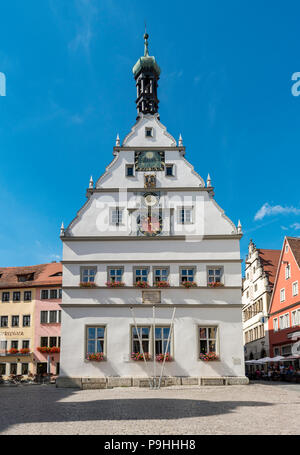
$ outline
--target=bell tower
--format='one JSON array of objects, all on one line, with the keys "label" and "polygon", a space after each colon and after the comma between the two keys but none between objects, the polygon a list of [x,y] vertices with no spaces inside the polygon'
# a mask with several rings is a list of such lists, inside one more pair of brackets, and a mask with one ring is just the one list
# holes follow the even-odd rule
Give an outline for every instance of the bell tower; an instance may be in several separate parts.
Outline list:
[{"label": "bell tower", "polygon": [[160,74],[160,69],[155,60],[155,57],[149,56],[148,47],[148,40],[149,36],[146,32],[144,35],[144,56],[140,57],[136,64],[134,65],[133,70],[134,77],[136,81],[137,93],[137,97],[136,101],[138,114],[142,113],[145,114],[156,114],[158,111],[158,107],[159,101],[157,95],[158,82]]}]

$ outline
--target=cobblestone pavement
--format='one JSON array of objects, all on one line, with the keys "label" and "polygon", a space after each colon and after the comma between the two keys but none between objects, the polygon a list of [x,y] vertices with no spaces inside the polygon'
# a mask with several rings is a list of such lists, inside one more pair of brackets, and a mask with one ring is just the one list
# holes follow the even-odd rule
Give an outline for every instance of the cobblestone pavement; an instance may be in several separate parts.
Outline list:
[{"label": "cobblestone pavement", "polygon": [[34,386],[0,387],[0,434],[129,434],[182,435],[207,434],[300,434],[300,384],[282,384],[254,383],[247,386],[191,387],[173,387],[156,390],[136,388],[120,388],[101,390],[56,389],[55,386],[44,385]]}]

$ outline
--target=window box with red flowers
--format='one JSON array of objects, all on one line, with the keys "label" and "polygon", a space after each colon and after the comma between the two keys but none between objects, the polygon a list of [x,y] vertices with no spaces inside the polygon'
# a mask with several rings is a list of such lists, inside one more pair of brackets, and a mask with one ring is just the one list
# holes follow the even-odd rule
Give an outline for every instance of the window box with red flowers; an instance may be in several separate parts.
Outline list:
[{"label": "window box with red flowers", "polygon": [[145,357],[146,360],[150,360],[150,354],[148,353],[143,353],[145,354],[141,353],[137,352],[138,353],[132,353],[131,355],[131,359],[135,361],[143,361]]},{"label": "window box with red flowers", "polygon": [[123,282],[116,281],[114,282],[106,282],[106,286],[110,288],[120,288],[125,286],[125,283]]},{"label": "window box with red flowers", "polygon": [[224,287],[224,284],[220,282],[209,282],[208,285],[209,288],[217,288]]},{"label": "window box with red flowers", "polygon": [[138,282],[134,283],[134,286],[138,288],[144,288],[142,289],[149,288],[149,286],[148,282],[142,281],[136,281]]},{"label": "window box with red flowers", "polygon": [[95,282],[80,282],[80,287],[83,288],[96,288],[97,286]]},{"label": "window box with red flowers", "polygon": [[167,362],[173,361],[173,359],[170,355],[169,353],[165,354],[157,354],[156,357],[156,361],[159,362],[163,362],[165,360]]},{"label": "window box with red flowers", "polygon": [[196,288],[197,286],[196,282],[187,281],[183,281],[181,284],[184,288],[188,289],[192,288]]},{"label": "window box with red flowers", "polygon": [[15,348],[11,348],[8,352],[10,353],[8,354],[14,355],[19,353],[19,350]]},{"label": "window box with red flowers", "polygon": [[31,354],[30,353],[30,349],[28,348],[23,348],[20,350],[20,354],[27,355]]},{"label": "window box with red flowers", "polygon": [[46,353],[59,353],[60,351],[60,347],[39,347],[36,349],[40,352],[45,354]]},{"label": "window box with red flowers", "polygon": [[155,286],[158,288],[168,288],[170,287],[170,283],[166,281],[157,281],[156,283],[155,281]]},{"label": "window box with red flowers", "polygon": [[214,361],[219,360],[219,358],[217,354],[212,352],[208,353],[206,353],[204,354],[200,353],[199,358],[200,360],[207,361]]},{"label": "window box with red flowers", "polygon": [[105,360],[104,353],[100,352],[98,353],[88,353],[86,356],[86,360],[90,361],[94,361],[99,362]]}]

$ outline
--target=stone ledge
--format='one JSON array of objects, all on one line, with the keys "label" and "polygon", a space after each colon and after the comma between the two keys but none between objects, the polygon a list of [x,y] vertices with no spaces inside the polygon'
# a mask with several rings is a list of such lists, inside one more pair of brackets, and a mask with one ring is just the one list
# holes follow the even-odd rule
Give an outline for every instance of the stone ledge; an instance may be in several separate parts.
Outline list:
[{"label": "stone ledge", "polygon": [[[56,381],[56,387],[67,388],[96,389],[102,389],[118,387],[144,387],[149,388],[150,386],[148,377],[110,377],[86,378],[58,377]],[[163,377],[161,381],[161,387],[176,386],[208,386],[241,385],[245,385],[249,384],[249,380],[246,376],[236,377],[224,377]],[[159,380],[157,376],[157,385]],[[152,378],[150,378],[150,382],[152,383]]]}]

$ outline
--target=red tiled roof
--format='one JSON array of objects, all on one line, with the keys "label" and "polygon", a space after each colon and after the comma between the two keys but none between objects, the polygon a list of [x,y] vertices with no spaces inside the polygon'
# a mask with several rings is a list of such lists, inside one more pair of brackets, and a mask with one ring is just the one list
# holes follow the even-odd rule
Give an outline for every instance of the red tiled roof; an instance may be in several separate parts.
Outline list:
[{"label": "red tiled roof", "polygon": [[[62,276],[54,276],[62,272],[62,263],[49,263],[40,265],[21,267],[12,267],[0,268],[0,289],[9,288],[23,288],[43,286],[58,285],[62,285]],[[31,280],[20,282],[18,280],[18,275],[26,275],[28,274],[33,274],[33,280]]]},{"label": "red tiled roof", "polygon": [[259,256],[262,266],[268,277],[269,282],[271,286],[273,286],[275,281],[278,263],[280,258],[281,250],[259,249],[258,250]]},{"label": "red tiled roof", "polygon": [[288,237],[287,236],[287,240],[289,244],[294,256],[297,263],[300,269],[300,238]]}]

